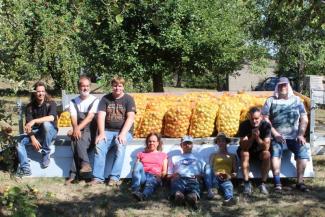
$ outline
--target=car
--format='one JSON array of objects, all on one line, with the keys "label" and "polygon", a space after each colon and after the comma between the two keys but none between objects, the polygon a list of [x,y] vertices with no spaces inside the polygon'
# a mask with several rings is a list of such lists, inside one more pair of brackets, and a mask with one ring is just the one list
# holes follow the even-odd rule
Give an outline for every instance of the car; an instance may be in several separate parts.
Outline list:
[{"label": "car", "polygon": [[[277,83],[278,83],[280,77],[268,77],[257,86],[256,86],[254,90],[257,91],[274,91]],[[290,78],[289,77],[291,88],[292,86],[294,90],[295,88],[294,83],[292,79]]]}]

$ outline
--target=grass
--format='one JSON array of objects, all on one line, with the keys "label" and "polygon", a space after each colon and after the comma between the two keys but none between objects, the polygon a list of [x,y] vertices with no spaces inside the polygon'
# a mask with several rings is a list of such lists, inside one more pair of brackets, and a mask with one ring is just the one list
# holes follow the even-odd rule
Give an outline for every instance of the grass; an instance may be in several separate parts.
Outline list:
[{"label": "grass", "polygon": [[[6,188],[12,186],[19,186],[23,188],[29,187],[36,194],[37,216],[43,217],[66,216],[87,216],[91,217],[112,216],[122,217],[127,216],[173,216],[177,217],[190,216],[261,216],[265,217],[282,216],[294,216],[298,217],[303,216],[318,217],[325,216],[325,182],[325,155],[313,156],[316,177],[312,179],[307,179],[306,182],[312,189],[310,193],[302,193],[295,190],[287,190],[280,194],[273,192],[271,180],[268,184],[270,191],[270,195],[266,196],[259,194],[255,185],[253,197],[249,198],[245,198],[241,193],[241,185],[235,187],[235,194],[238,199],[237,205],[227,207],[222,205],[222,198],[219,194],[214,200],[210,201],[206,200],[206,192],[203,192],[202,198],[200,202],[200,210],[194,211],[187,207],[174,207],[168,200],[168,188],[164,187],[158,190],[151,200],[141,202],[137,202],[130,194],[130,180],[124,180],[123,184],[119,187],[109,187],[105,185],[91,186],[89,187],[83,182],[65,187],[63,178],[18,178],[14,179],[10,178],[9,174],[1,172],[0,177],[1,186],[0,193]],[[285,181],[287,187],[294,187],[294,180],[290,179]]]}]

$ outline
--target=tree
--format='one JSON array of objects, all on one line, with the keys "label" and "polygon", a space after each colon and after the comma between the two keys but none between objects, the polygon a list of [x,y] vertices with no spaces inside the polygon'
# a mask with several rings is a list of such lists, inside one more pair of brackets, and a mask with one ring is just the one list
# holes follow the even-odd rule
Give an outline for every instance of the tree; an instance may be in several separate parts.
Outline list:
[{"label": "tree", "polygon": [[275,53],[275,57],[279,65],[279,74],[295,77],[298,82],[298,90],[301,91],[303,78],[308,74],[324,74],[325,70],[325,4],[321,1],[310,1],[294,0],[288,1],[266,0],[264,1],[251,1],[255,11],[260,17],[259,21],[253,30],[257,39],[263,39],[273,44],[272,48]]}]

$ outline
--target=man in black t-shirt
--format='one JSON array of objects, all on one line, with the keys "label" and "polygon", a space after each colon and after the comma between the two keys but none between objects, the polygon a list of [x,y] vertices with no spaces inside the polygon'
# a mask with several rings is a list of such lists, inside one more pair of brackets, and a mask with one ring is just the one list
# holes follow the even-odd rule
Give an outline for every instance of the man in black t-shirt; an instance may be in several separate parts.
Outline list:
[{"label": "man in black t-shirt", "polygon": [[244,181],[244,194],[250,195],[252,192],[251,185],[249,181],[249,174],[250,170],[249,167],[249,163],[250,159],[256,159],[261,161],[261,171],[262,181],[259,187],[261,193],[268,194],[268,191],[265,185],[265,183],[268,177],[268,173],[270,168],[270,152],[269,152],[271,137],[271,126],[267,121],[262,120],[261,111],[258,107],[252,107],[249,112],[249,119],[241,123],[237,135],[240,139],[240,146],[237,151],[237,153],[241,160],[242,169]]},{"label": "man in black t-shirt", "polygon": [[20,166],[17,175],[22,176],[26,176],[31,175],[31,171],[29,163],[25,146],[30,143],[36,151],[41,150],[42,156],[41,165],[42,169],[48,167],[50,162],[50,145],[52,141],[53,141],[57,134],[57,124],[56,126],[57,118],[56,103],[52,101],[50,97],[47,93],[45,87],[45,83],[38,81],[34,86],[34,92],[31,96],[31,102],[27,105],[26,110],[26,124],[24,128],[25,133],[21,137],[21,141],[17,144],[17,149],[19,161]]},{"label": "man in black t-shirt", "polygon": [[112,93],[105,95],[100,101],[98,107],[98,116],[97,120],[98,130],[98,135],[96,138],[96,150],[94,159],[93,174],[93,179],[90,184],[97,184],[102,183],[105,179],[104,175],[105,171],[106,155],[111,148],[116,147],[114,160],[109,177],[109,181],[108,185],[112,186],[120,184],[119,180],[123,164],[126,146],[132,139],[133,124],[134,122],[136,109],[133,97],[128,94],[124,93],[124,84],[125,82],[123,78],[115,78],[111,81],[112,89]]}]

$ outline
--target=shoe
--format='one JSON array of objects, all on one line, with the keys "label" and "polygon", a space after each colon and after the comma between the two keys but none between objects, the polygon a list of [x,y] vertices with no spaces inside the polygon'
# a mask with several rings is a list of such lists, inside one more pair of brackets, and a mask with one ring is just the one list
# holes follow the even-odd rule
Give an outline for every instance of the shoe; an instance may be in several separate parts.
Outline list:
[{"label": "shoe", "polygon": [[133,197],[137,199],[139,201],[143,201],[144,199],[144,198],[143,194],[139,191],[133,191],[132,193]]},{"label": "shoe", "polygon": [[25,169],[19,168],[16,173],[16,176],[20,177],[27,176],[31,176],[31,174],[32,174],[30,169],[26,168]]},{"label": "shoe", "polygon": [[50,163],[50,154],[43,154],[42,157],[41,163],[41,167],[44,169],[48,167]]},{"label": "shoe", "polygon": [[243,193],[246,195],[250,196],[252,193],[252,187],[250,182],[245,182],[244,185],[244,189]]},{"label": "shoe", "polygon": [[198,199],[196,193],[190,193],[186,195],[186,199],[189,205],[195,210],[199,209],[198,208]]},{"label": "shoe", "polygon": [[92,171],[92,169],[89,163],[82,163],[81,170],[80,168],[80,173],[91,173]]},{"label": "shoe", "polygon": [[108,183],[108,186],[112,186],[111,187],[115,186],[119,186],[123,183],[119,180],[118,181],[116,180],[110,179]]},{"label": "shoe", "polygon": [[274,191],[278,193],[282,192],[282,185],[280,184],[276,184],[274,188]]},{"label": "shoe", "polygon": [[64,186],[65,185],[69,185],[74,183],[75,181],[75,179],[70,177],[71,178],[66,179]]},{"label": "shoe", "polygon": [[265,195],[268,195],[269,193],[267,189],[265,184],[263,183],[258,187],[260,191],[260,193],[261,193]]},{"label": "shoe", "polygon": [[304,183],[297,183],[296,185],[296,189],[302,192],[309,192],[310,191]]},{"label": "shoe", "polygon": [[207,196],[208,200],[212,200],[214,197],[215,196],[212,190],[210,190],[212,189],[208,190],[208,195]]},{"label": "shoe", "polygon": [[93,186],[99,184],[103,184],[103,182],[95,179],[92,179],[91,181],[87,183],[87,186]]},{"label": "shoe", "polygon": [[174,196],[174,200],[175,204],[179,206],[184,204],[184,198],[185,198],[183,193],[179,191],[177,191]]},{"label": "shoe", "polygon": [[227,206],[231,206],[236,204],[238,202],[232,197],[223,201],[223,205]]}]

